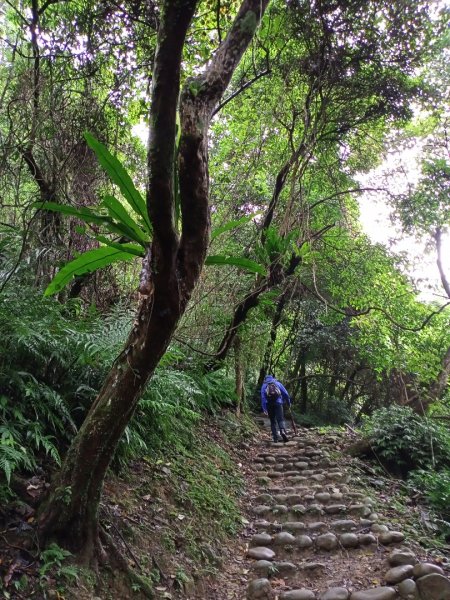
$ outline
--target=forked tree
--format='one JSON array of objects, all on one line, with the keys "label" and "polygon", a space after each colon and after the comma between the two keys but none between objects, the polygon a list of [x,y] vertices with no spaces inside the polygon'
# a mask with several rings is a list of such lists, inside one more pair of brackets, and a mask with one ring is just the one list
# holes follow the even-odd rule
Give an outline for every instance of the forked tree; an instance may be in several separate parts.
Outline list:
[{"label": "forked tree", "polygon": [[[269,0],[244,0],[226,37],[205,70],[195,78],[187,81],[180,95],[180,75],[187,32],[198,4],[198,0],[163,0],[157,50],[153,71],[148,162],[147,210],[153,227],[153,237],[144,260],[141,278],[141,300],[132,329],[123,350],[113,365],[81,428],[70,446],[61,469],[39,514],[39,531],[42,540],[52,537],[69,546],[88,562],[102,555],[101,530],[98,517],[99,505],[104,478],[117,445],[132,415],[145,386],[167,348],[179,320],[184,312],[205,260],[210,230],[208,164],[208,131],[213,112],[220,100],[243,54],[253,37]],[[175,169],[178,176],[180,192],[181,232],[179,236],[175,223]],[[178,109],[180,114],[181,137],[176,162],[175,157]]]}]

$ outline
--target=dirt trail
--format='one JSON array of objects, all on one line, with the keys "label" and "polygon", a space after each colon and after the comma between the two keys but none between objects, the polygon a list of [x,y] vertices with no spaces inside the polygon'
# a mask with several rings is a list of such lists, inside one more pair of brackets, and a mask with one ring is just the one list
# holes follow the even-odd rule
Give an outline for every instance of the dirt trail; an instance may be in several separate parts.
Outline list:
[{"label": "dirt trail", "polygon": [[300,430],[299,435],[285,444],[269,442],[267,434],[263,433],[253,455],[254,479],[249,479],[246,500],[248,508],[248,524],[236,548],[230,554],[228,563],[223,567],[223,574],[206,596],[211,600],[450,600],[450,585],[448,563],[444,568],[426,558],[423,550],[388,521],[393,517],[379,500],[366,492],[352,475],[352,460],[338,452],[339,436],[332,434],[320,435],[318,431]]}]

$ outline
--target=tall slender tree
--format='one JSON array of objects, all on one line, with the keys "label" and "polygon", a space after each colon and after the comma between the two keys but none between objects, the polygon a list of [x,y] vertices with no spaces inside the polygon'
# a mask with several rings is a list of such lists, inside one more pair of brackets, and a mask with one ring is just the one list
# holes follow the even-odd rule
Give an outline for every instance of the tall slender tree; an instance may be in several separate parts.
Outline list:
[{"label": "tall slender tree", "polygon": [[[200,75],[187,81],[180,96],[180,76],[186,35],[197,6],[197,0],[165,0],[162,5],[158,44],[153,73],[148,160],[147,209],[153,228],[153,240],[148,249],[141,279],[142,297],[133,328],[123,350],[111,369],[82,426],[69,449],[49,496],[39,515],[39,529],[42,537],[55,536],[81,553],[87,561],[102,554],[102,548],[98,512],[104,478],[118,442],[135,409],[138,400],[148,380],[166,349],[180,317],[183,313],[204,263],[210,232],[208,160],[208,130],[213,112],[220,100],[243,54],[253,37],[269,0],[244,0],[228,33],[209,64]],[[174,178],[175,168],[179,177],[181,213],[181,236],[176,229]],[[178,105],[180,114],[181,132],[177,164],[175,156]]]}]

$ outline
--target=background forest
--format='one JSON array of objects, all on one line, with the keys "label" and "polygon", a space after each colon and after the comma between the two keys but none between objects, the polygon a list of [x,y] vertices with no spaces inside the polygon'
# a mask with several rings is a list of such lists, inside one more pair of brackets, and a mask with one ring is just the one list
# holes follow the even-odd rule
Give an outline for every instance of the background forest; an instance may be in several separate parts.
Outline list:
[{"label": "background forest", "polygon": [[[363,0],[304,0],[246,4],[245,10],[234,0],[193,1],[181,36],[171,11],[176,2],[5,0],[0,11],[0,499],[12,500],[21,476],[49,469],[62,474],[40,519],[44,539],[77,521],[75,550],[88,547],[95,555],[97,511],[85,530],[86,514],[55,523],[56,490],[71,488],[87,418],[118,382],[116,368],[141,374],[134,395],[120,414],[117,442],[101,442],[103,457],[96,490],[86,492],[86,503],[97,503],[105,469],[123,472],[133,459],[164,454],[182,454],[191,447],[194,428],[216,415],[234,412],[241,418],[259,408],[259,388],[266,373],[274,373],[289,390],[298,422],[306,426],[347,424],[364,430],[388,465],[423,489],[445,520],[450,518],[450,392],[450,261],[444,250],[450,226],[449,55],[448,7],[442,2]],[[395,253],[387,243],[373,243],[360,224],[360,198],[388,205],[397,236],[423,245],[436,266],[432,288],[414,274],[413,252]],[[172,81],[174,44],[165,56],[164,40],[179,39],[180,83]],[[195,127],[203,127],[200,168],[190,154]],[[224,59],[235,35],[243,48],[232,69]],[[406,173],[392,164],[411,148],[419,148]],[[137,349],[161,340],[151,359],[137,355]],[[197,210],[199,179],[206,193],[206,209]],[[184,264],[164,258],[175,244]],[[222,90],[212,77],[223,66]],[[381,164],[386,172],[383,179],[370,176]],[[147,318],[152,335],[140,337]]]}]

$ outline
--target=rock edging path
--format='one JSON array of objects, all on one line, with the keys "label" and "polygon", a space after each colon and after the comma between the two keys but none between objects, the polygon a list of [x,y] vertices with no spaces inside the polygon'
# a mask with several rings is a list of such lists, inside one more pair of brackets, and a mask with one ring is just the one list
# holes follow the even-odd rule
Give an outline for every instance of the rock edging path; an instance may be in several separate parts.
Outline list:
[{"label": "rock edging path", "polygon": [[440,566],[427,562],[421,562],[411,549],[403,533],[388,525],[379,523],[379,515],[375,512],[373,499],[352,486],[350,471],[333,457],[333,438],[302,429],[300,434],[285,444],[276,444],[262,440],[253,464],[257,473],[257,492],[249,499],[251,518],[250,526],[252,534],[244,551],[247,579],[241,598],[248,600],[450,600],[450,579]]}]

